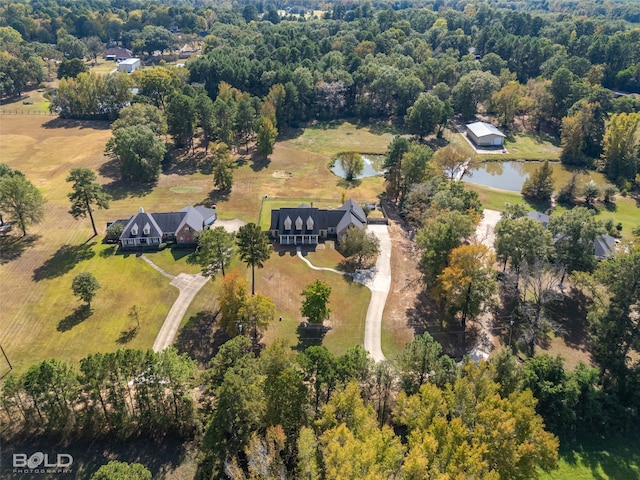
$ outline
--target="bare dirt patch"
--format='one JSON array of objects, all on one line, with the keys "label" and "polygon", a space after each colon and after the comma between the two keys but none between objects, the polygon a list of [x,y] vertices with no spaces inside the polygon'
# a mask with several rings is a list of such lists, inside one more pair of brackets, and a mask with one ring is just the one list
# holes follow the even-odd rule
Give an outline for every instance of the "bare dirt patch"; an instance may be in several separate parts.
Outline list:
[{"label": "bare dirt patch", "polygon": [[282,170],[277,170],[273,172],[272,176],[275,178],[283,179],[287,179],[293,177],[293,173]]},{"label": "bare dirt patch", "polygon": [[411,232],[405,222],[401,219],[393,206],[385,204],[390,220],[388,228],[392,243],[391,266],[392,281],[383,316],[382,337],[382,346],[385,356],[392,360],[414,336],[414,331],[409,315],[409,311],[414,305],[419,293],[422,289],[421,277],[417,267],[419,255],[411,238]]}]

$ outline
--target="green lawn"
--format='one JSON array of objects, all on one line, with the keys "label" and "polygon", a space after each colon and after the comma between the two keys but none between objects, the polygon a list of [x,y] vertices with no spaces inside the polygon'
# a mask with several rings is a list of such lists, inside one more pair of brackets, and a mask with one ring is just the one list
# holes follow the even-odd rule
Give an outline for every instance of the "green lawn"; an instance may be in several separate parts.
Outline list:
[{"label": "green lawn", "polygon": [[[63,246],[39,268],[34,271],[35,282],[30,287],[27,299],[10,321],[3,322],[0,328],[3,340],[3,346],[16,371],[21,372],[36,362],[52,357],[75,363],[89,353],[113,351],[123,347],[150,349],[171,306],[178,295],[178,289],[169,285],[169,280],[162,276],[134,254],[114,255],[114,247],[97,243],[84,244]],[[74,276],[85,271],[91,272],[101,285],[92,304],[91,312],[82,309],[82,302],[72,295],[71,283]],[[134,336],[125,334],[137,324],[127,314],[134,304],[140,307],[140,327]]]},{"label": "green lawn", "polygon": [[[326,271],[313,271],[295,255],[295,251],[275,252],[263,268],[256,272],[256,291],[267,294],[272,297],[277,307],[276,318],[283,317],[282,321],[277,320],[269,329],[264,337],[267,344],[278,338],[286,339],[292,346],[300,348],[320,342],[337,355],[344,353],[349,348],[358,344],[362,345],[364,338],[364,324],[370,298],[370,290],[362,285],[351,282],[349,277]],[[317,279],[328,282],[332,287],[329,304],[332,311],[330,320],[325,324],[330,328],[322,340],[313,330],[298,329],[303,319],[300,315],[301,298],[300,294],[304,287]],[[313,263],[315,257],[309,257]]]},{"label": "green lawn", "polygon": [[[477,154],[476,159],[480,161],[522,160],[529,160],[540,161],[547,160],[556,161],[560,158],[561,149],[556,139],[546,136],[537,136],[530,134],[516,134],[510,136],[505,140],[504,147],[508,153]],[[475,154],[473,149],[461,134],[448,131],[445,135],[453,145],[458,146],[470,154]]]},{"label": "green lawn", "polygon": [[360,153],[379,154],[384,154],[394,135],[390,133],[380,133],[369,127],[362,127],[346,122],[341,123],[324,123],[307,127],[301,135],[290,141],[292,145],[307,151],[320,153],[328,156],[332,156],[340,152],[353,151]]},{"label": "green lawn", "polygon": [[559,469],[548,473],[541,472],[540,479],[545,480],[635,480],[640,479],[640,437],[636,435],[628,437],[615,437],[603,439],[587,438],[583,441],[583,445],[576,445],[569,447],[561,448],[559,464]]},{"label": "green lawn", "polygon": [[483,207],[491,210],[504,211],[506,203],[513,204],[522,204],[527,205],[527,203],[519,193],[505,190],[501,190],[492,188],[470,183],[465,183],[465,188],[477,192]]}]

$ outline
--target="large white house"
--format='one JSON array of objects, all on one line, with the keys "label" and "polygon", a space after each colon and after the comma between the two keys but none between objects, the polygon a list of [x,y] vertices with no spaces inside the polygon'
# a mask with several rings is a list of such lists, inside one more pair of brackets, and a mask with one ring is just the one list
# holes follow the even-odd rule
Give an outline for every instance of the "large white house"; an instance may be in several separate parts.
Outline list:
[{"label": "large white house", "polygon": [[477,146],[502,146],[506,136],[496,127],[486,122],[476,122],[466,125],[467,131],[467,137],[473,141]]}]

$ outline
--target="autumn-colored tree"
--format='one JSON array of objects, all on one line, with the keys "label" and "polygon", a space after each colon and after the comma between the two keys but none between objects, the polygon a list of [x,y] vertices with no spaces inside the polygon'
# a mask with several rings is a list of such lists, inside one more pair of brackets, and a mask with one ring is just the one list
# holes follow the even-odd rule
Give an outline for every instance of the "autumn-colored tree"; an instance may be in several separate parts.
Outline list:
[{"label": "autumn-colored tree", "polygon": [[455,178],[456,174],[465,162],[472,160],[472,157],[460,148],[450,144],[440,149],[433,155],[433,160],[452,181]]},{"label": "autumn-colored tree", "polygon": [[326,479],[357,480],[369,478],[390,478],[399,474],[405,448],[389,426],[379,428],[373,407],[364,403],[357,382],[350,382],[342,392],[337,393],[325,407],[317,424],[321,432],[320,442]]},{"label": "autumn-colored tree", "polygon": [[265,157],[267,157],[273,153],[273,148],[278,132],[271,119],[262,117],[257,133],[257,150]]},{"label": "autumn-colored tree", "polygon": [[273,321],[275,316],[276,308],[271,298],[260,294],[248,296],[238,312],[239,329],[242,325],[243,331],[239,333],[244,333],[252,338],[254,348],[257,348],[259,339],[262,334]]},{"label": "autumn-colored tree", "polygon": [[490,299],[497,289],[497,281],[492,266],[495,260],[493,255],[485,245],[463,245],[451,251],[448,265],[437,278],[437,293],[443,296],[450,312],[454,315],[460,314],[460,323],[464,332],[467,318],[476,316],[483,312],[482,308]]},{"label": "autumn-colored tree", "polygon": [[524,87],[518,82],[512,79],[497,92],[493,94],[491,104],[501,120],[501,125],[506,128],[510,127],[519,108],[521,100],[524,95]]},{"label": "autumn-colored tree", "polygon": [[483,363],[477,366],[471,362],[465,365],[458,380],[441,390],[433,384],[425,383],[417,394],[409,396],[403,392],[399,393],[394,414],[394,421],[408,428],[408,448],[402,467],[402,478],[464,478],[470,477],[496,480],[517,478],[522,479],[534,479],[538,477],[538,467],[546,471],[556,468],[558,455],[558,438],[545,431],[542,419],[535,411],[535,400],[529,389],[523,392],[517,391],[504,398],[499,395],[499,385],[492,380],[494,374],[489,363]]},{"label": "autumn-colored tree", "polygon": [[622,180],[633,181],[640,170],[640,159],[637,150],[638,141],[636,133],[640,124],[640,113],[621,113],[612,116],[604,137],[604,151],[602,157],[604,164],[604,170],[607,177],[616,182],[621,183]]},{"label": "autumn-colored tree", "polygon": [[239,334],[240,311],[247,301],[247,286],[246,282],[237,269],[234,269],[223,277],[220,291],[218,299],[221,320],[220,325],[229,335],[234,336]]}]

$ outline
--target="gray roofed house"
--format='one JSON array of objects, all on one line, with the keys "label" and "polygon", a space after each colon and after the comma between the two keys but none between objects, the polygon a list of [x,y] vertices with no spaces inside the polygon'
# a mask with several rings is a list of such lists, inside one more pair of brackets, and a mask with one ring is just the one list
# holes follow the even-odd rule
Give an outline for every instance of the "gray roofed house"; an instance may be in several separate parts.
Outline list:
[{"label": "gray roofed house", "polygon": [[133,54],[131,50],[121,47],[115,46],[117,47],[111,47],[106,50],[104,56],[105,60],[121,61],[126,59],[133,58]]},{"label": "gray roofed house", "polygon": [[[604,260],[614,255],[617,242],[613,236],[606,234],[599,235],[594,239],[593,246],[593,250],[595,257],[599,260]],[[527,217],[532,218],[542,223],[545,228],[548,226],[549,219],[549,215],[538,212],[528,212]],[[557,235],[553,242],[559,242],[563,237]]]},{"label": "gray roofed house", "polygon": [[470,124],[466,125],[467,133],[467,137],[473,141],[477,146],[502,146],[506,135],[501,132],[497,127],[485,122],[475,122]]},{"label": "gray roofed house", "polygon": [[527,213],[527,217],[531,218],[540,222],[545,228],[548,226],[549,220],[549,215],[539,212],[535,211],[533,212],[529,212]]},{"label": "gray roofed house", "polygon": [[350,199],[343,205],[336,210],[319,209],[311,206],[301,205],[297,207],[272,210],[271,215],[271,224],[269,230],[271,237],[280,244],[287,245],[313,245],[318,244],[320,240],[331,238],[340,239],[346,232],[349,227],[353,226],[361,229],[365,228],[367,222],[365,213],[357,203]]},{"label": "gray roofed house", "polygon": [[216,219],[216,210],[200,206],[196,207],[188,206],[177,212],[146,213],[143,208],[135,215],[124,221],[118,220],[106,224],[125,223],[123,231],[119,238],[122,248],[153,247],[170,240],[179,244],[192,245],[197,243],[198,233],[212,225]]},{"label": "gray roofed house", "polygon": [[597,236],[594,242],[594,254],[598,260],[604,260],[614,255],[615,251],[616,243],[616,239],[610,235],[606,234]]}]

